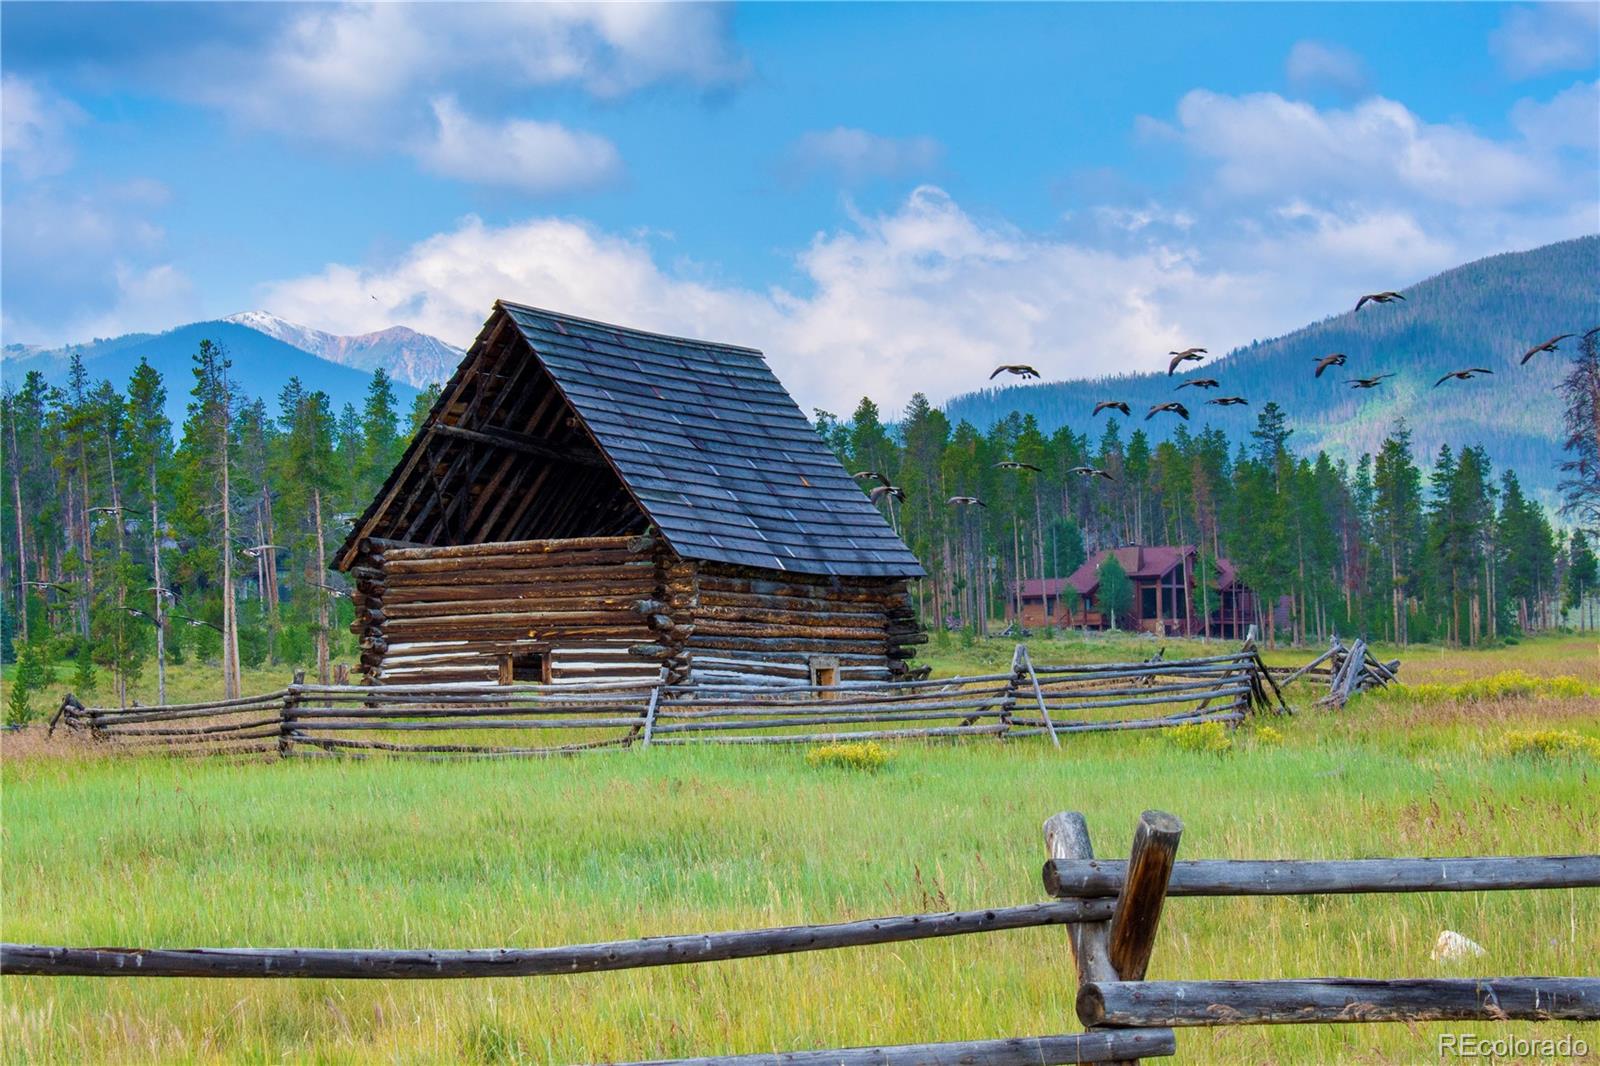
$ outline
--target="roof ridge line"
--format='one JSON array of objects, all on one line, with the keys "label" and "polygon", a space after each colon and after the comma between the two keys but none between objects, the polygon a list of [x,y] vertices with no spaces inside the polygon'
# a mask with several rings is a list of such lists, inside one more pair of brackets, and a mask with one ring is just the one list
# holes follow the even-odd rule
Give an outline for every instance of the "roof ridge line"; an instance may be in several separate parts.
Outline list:
[{"label": "roof ridge line", "polygon": [[496,299],[496,306],[521,310],[547,316],[556,319],[581,323],[623,333],[700,346],[754,354],[765,360],[764,352],[757,348],[726,342],[708,340],[646,330],[579,316],[504,299]]}]

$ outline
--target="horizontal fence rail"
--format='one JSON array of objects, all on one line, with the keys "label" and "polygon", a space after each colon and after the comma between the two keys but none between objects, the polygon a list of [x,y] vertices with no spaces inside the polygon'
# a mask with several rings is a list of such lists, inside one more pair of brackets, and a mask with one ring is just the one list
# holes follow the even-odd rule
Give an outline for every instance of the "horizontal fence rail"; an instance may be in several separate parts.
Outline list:
[{"label": "horizontal fence rail", "polygon": [[1056,1066],[1062,1064],[1125,1062],[1143,1057],[1162,1057],[1176,1054],[1176,1038],[1171,1029],[1107,1030],[1108,1031],[1053,1036],[853,1048],[818,1051],[755,1054],[641,1062],[631,1066]]},{"label": "horizontal fence rail", "polygon": [[1078,994],[1077,1010],[1084,1025],[1115,1027],[1178,1027],[1267,1024],[1406,1022],[1457,1020],[1506,1021],[1593,1020],[1600,1017],[1600,978],[1554,977],[1377,980],[1338,978],[1238,981],[1132,981],[1085,985]]},{"label": "horizontal fence rail", "polygon": [[[1562,856],[1429,858],[1381,858],[1354,860],[1200,860],[1175,862],[1166,891],[1167,896],[1244,896],[1439,892],[1600,887],[1600,855],[1570,855]],[[1126,861],[1055,860],[1046,863],[1043,877],[1047,893],[1058,898],[1094,898],[1120,895],[1126,880]]]},{"label": "horizontal fence rail", "polygon": [[65,976],[396,979],[448,979],[545,976],[689,964],[937,938],[1070,923],[1109,917],[1114,907],[1109,899],[1030,904],[973,911],[905,915],[841,923],[648,938],[559,947],[523,949],[411,950],[204,948],[193,949],[73,948],[0,943],[0,974]]},{"label": "horizontal fence rail", "polygon": [[1059,746],[1062,734],[1172,728],[1203,722],[1237,723],[1253,712],[1287,711],[1253,645],[1226,654],[1184,659],[1036,667],[1019,644],[1009,672],[938,679],[846,682],[838,685],[760,684],[703,680],[690,684],[668,684],[665,669],[655,678],[497,686],[491,683],[362,685],[296,684],[259,696],[153,707],[88,708],[69,694],[50,724],[127,751],[162,751],[173,754],[271,754],[312,758],[420,757],[425,758],[482,758],[551,755],[657,745],[713,744],[784,744],[871,740],[1049,736]]}]

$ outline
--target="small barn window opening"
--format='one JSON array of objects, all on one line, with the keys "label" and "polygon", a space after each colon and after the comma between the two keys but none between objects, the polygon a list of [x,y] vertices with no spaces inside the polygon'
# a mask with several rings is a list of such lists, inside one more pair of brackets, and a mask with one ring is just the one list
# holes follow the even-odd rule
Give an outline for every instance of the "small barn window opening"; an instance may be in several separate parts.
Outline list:
[{"label": "small barn window opening", "polygon": [[506,653],[500,658],[499,683],[503,685],[524,684],[547,684],[552,682],[548,650],[528,650]]},{"label": "small barn window opening", "polygon": [[[838,660],[830,656],[814,656],[809,659],[810,685],[816,686],[836,687],[839,683],[839,673]],[[814,695],[818,698],[834,698],[838,693],[818,690]]]}]

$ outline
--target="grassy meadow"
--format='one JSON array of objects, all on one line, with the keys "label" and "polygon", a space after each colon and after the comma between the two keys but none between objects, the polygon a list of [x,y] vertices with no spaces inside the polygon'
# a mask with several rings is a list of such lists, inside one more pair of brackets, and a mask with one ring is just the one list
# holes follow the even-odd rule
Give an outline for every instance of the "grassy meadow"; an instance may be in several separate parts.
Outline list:
[{"label": "grassy meadow", "polygon": [[[5,738],[0,772],[0,901],[4,939],[80,945],[438,947],[529,946],[1038,901],[1042,820],[1059,809],[1084,810],[1102,855],[1124,855],[1137,812],[1153,806],[1179,813],[1187,827],[1179,857],[1342,857],[1595,851],[1600,843],[1600,760],[1589,754],[1509,754],[1506,737],[1532,731],[1600,738],[1600,647],[1571,635],[1485,651],[1378,649],[1416,689],[1360,699],[1344,712],[1312,710],[1239,730],[1226,753],[1196,751],[1154,733],[1071,736],[1057,752],[1044,739],[890,744],[891,761],[876,773],[808,763],[804,748],[685,748],[490,762],[258,762],[103,757],[26,732]],[[582,1062],[1077,1031],[1065,930],[1050,928],[813,954],[572,977],[439,982],[0,979],[0,1057],[6,1062]],[[1149,978],[1594,974],[1600,951],[1600,891],[1235,900],[1173,899],[1166,911]],[[1582,1037],[1600,1062],[1600,1024],[1255,1027],[1179,1033],[1179,1061],[1203,1063],[1434,1063],[1439,1031]],[[1074,637],[1030,642],[1036,663],[1145,657],[1154,645],[1138,637]],[[1006,666],[1013,645],[938,637],[928,651],[941,675]],[[1466,963],[1433,962],[1428,953],[1444,928],[1477,940],[1488,954]],[[188,666],[173,690],[192,697],[207,681]],[[1302,650],[1272,652],[1272,662],[1305,662]],[[1204,647],[1167,641],[1168,658]],[[261,691],[283,684],[282,673],[259,678]]]}]

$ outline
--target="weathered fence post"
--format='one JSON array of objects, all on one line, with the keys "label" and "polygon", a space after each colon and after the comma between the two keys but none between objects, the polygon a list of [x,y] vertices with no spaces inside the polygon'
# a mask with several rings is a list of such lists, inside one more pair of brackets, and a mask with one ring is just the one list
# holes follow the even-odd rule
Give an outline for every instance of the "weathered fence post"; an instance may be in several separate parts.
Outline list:
[{"label": "weathered fence post", "polygon": [[[1060,742],[1045,702],[1040,683],[1031,661],[1031,657],[1025,644],[1019,643],[1013,656],[1013,690],[1021,681],[1022,668],[1025,668],[1041,715],[1054,746],[1060,749]],[[1014,704],[1014,691],[1012,703]]]},{"label": "weathered fence post", "polygon": [[[1109,957],[1109,920],[1069,924],[1067,928],[1079,985],[1119,979]],[[1093,860],[1094,853],[1086,821],[1082,813],[1069,811],[1056,814],[1043,823],[1045,846],[1050,859]]]},{"label": "weathered fence post", "polygon": [[297,670],[293,673],[291,685],[285,691],[278,743],[278,753],[281,759],[292,755],[292,735],[296,721],[295,711],[302,699],[301,687],[304,683],[305,675],[303,670]]},{"label": "weathered fence post", "polygon": [[656,685],[651,690],[645,713],[641,748],[648,748],[653,735],[657,712],[664,687],[666,686],[669,674],[669,667],[663,665]]},{"label": "weathered fence post", "polygon": [[1109,936],[1109,957],[1113,968],[1122,981],[1140,981],[1144,978],[1152,951],[1183,825],[1176,815],[1148,809],[1140,817],[1132,845],[1125,883],[1110,923]]}]

